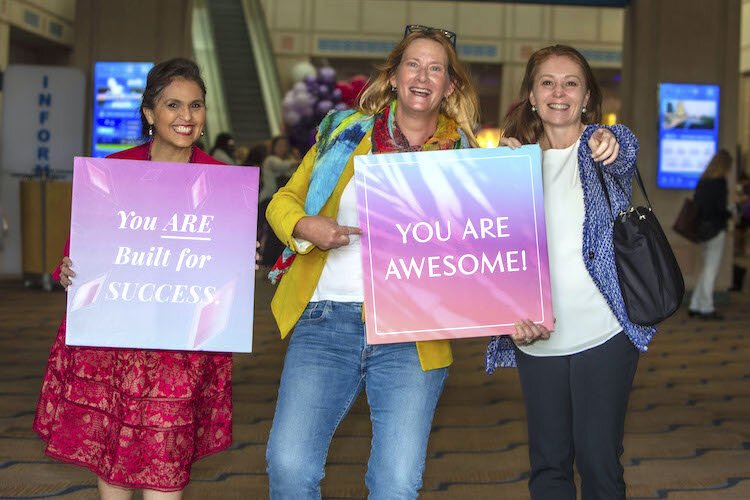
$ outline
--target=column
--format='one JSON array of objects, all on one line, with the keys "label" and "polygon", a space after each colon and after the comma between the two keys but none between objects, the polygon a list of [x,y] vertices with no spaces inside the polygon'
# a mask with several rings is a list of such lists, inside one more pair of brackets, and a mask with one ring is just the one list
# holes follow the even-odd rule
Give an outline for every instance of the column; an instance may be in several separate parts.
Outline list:
[{"label": "column", "polygon": [[[684,274],[688,290],[692,287],[701,266],[701,254],[698,247],[677,235],[670,229],[685,197],[692,196],[692,191],[657,189],[655,180],[658,158],[658,84],[662,82],[683,83],[708,83],[720,85],[719,134],[719,146],[735,154],[738,141],[738,99],[741,2],[737,0],[717,0],[710,2],[699,0],[632,0],[626,10],[625,31],[623,49],[622,122],[633,129],[640,141],[639,167],[657,215],[669,238]],[[730,230],[727,240],[722,267],[715,289],[720,292],[726,290],[731,282],[733,235]]]}]

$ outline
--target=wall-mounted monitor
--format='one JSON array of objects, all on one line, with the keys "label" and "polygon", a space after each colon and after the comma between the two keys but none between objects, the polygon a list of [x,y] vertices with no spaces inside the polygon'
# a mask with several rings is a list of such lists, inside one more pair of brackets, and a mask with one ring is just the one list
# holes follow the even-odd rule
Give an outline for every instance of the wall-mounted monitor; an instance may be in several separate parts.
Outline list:
[{"label": "wall-mounted monitor", "polygon": [[141,98],[146,85],[146,76],[154,64],[150,62],[96,62],[94,70],[94,95],[92,129],[92,157],[102,157],[138,144],[142,141],[140,113]]},{"label": "wall-mounted monitor", "polygon": [[659,88],[659,156],[657,182],[658,188],[693,189],[708,163],[717,150],[718,146],[719,100],[720,90],[718,85],[674,83],[660,83]]}]

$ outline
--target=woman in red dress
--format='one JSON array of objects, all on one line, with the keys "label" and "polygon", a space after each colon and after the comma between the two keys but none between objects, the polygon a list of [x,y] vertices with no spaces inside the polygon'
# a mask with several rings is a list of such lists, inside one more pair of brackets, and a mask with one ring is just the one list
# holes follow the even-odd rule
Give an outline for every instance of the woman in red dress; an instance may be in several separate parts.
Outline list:
[{"label": "woman in red dress", "polygon": [[[100,497],[107,499],[130,498],[134,489],[144,489],[144,498],[180,498],[189,480],[192,463],[205,456],[227,448],[232,440],[231,354],[175,351],[76,347],[65,345],[65,323],[63,319],[51,351],[34,422],[33,428],[46,443],[46,454],[53,458],[88,468],[97,475]],[[157,65],[149,72],[141,109],[142,128],[151,138],[145,144],[114,154],[109,158],[221,164],[193,145],[203,134],[205,119],[205,86],[196,63],[185,59],[173,59]],[[66,291],[74,275],[66,246],[64,258],[56,273]]]}]

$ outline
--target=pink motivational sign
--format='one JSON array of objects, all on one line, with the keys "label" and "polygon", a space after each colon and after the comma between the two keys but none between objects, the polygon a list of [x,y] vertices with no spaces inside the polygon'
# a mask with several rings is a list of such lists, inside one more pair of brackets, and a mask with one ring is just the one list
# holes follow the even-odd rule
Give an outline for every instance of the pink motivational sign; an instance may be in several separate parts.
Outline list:
[{"label": "pink motivational sign", "polygon": [[360,240],[364,273],[367,341],[372,344],[509,334],[515,331],[514,322],[525,317],[552,330],[553,321],[544,213],[541,168],[541,152],[538,146],[525,146],[514,151],[507,148],[458,150],[359,156],[355,158],[355,177],[360,225],[363,232]]},{"label": "pink motivational sign", "polygon": [[77,275],[68,292],[66,341],[70,345],[234,352],[251,352],[252,343],[254,268],[259,168],[93,158],[75,158],[71,220],[70,255]]}]

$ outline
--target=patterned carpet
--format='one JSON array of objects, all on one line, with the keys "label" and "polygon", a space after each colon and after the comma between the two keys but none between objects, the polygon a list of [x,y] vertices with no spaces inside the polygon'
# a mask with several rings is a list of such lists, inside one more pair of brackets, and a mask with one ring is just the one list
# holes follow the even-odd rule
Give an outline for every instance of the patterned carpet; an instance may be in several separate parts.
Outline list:
[{"label": "patterned carpet", "polygon": [[[624,461],[629,498],[709,499],[750,498],[750,293],[731,294],[731,303],[721,308],[728,318],[723,323],[688,319],[684,309],[662,326],[648,354],[642,356],[627,418]],[[454,342],[456,360],[434,421],[421,499],[528,499],[526,484],[528,475],[526,435],[523,406],[517,376],[514,370],[502,370],[490,378],[483,373],[483,339]],[[96,498],[95,478],[86,471],[47,459],[30,427],[46,360],[65,303],[62,290],[47,293],[8,282],[0,282],[0,479],[0,498]],[[264,281],[257,284],[254,354],[235,356],[234,381],[235,411],[233,448],[196,463],[185,497],[189,499],[267,498],[264,453],[286,343],[279,341],[267,307],[273,290]],[[330,453],[323,488],[325,498],[363,498],[366,494],[363,480],[369,444],[370,427],[366,404],[362,398],[337,432]]]}]

